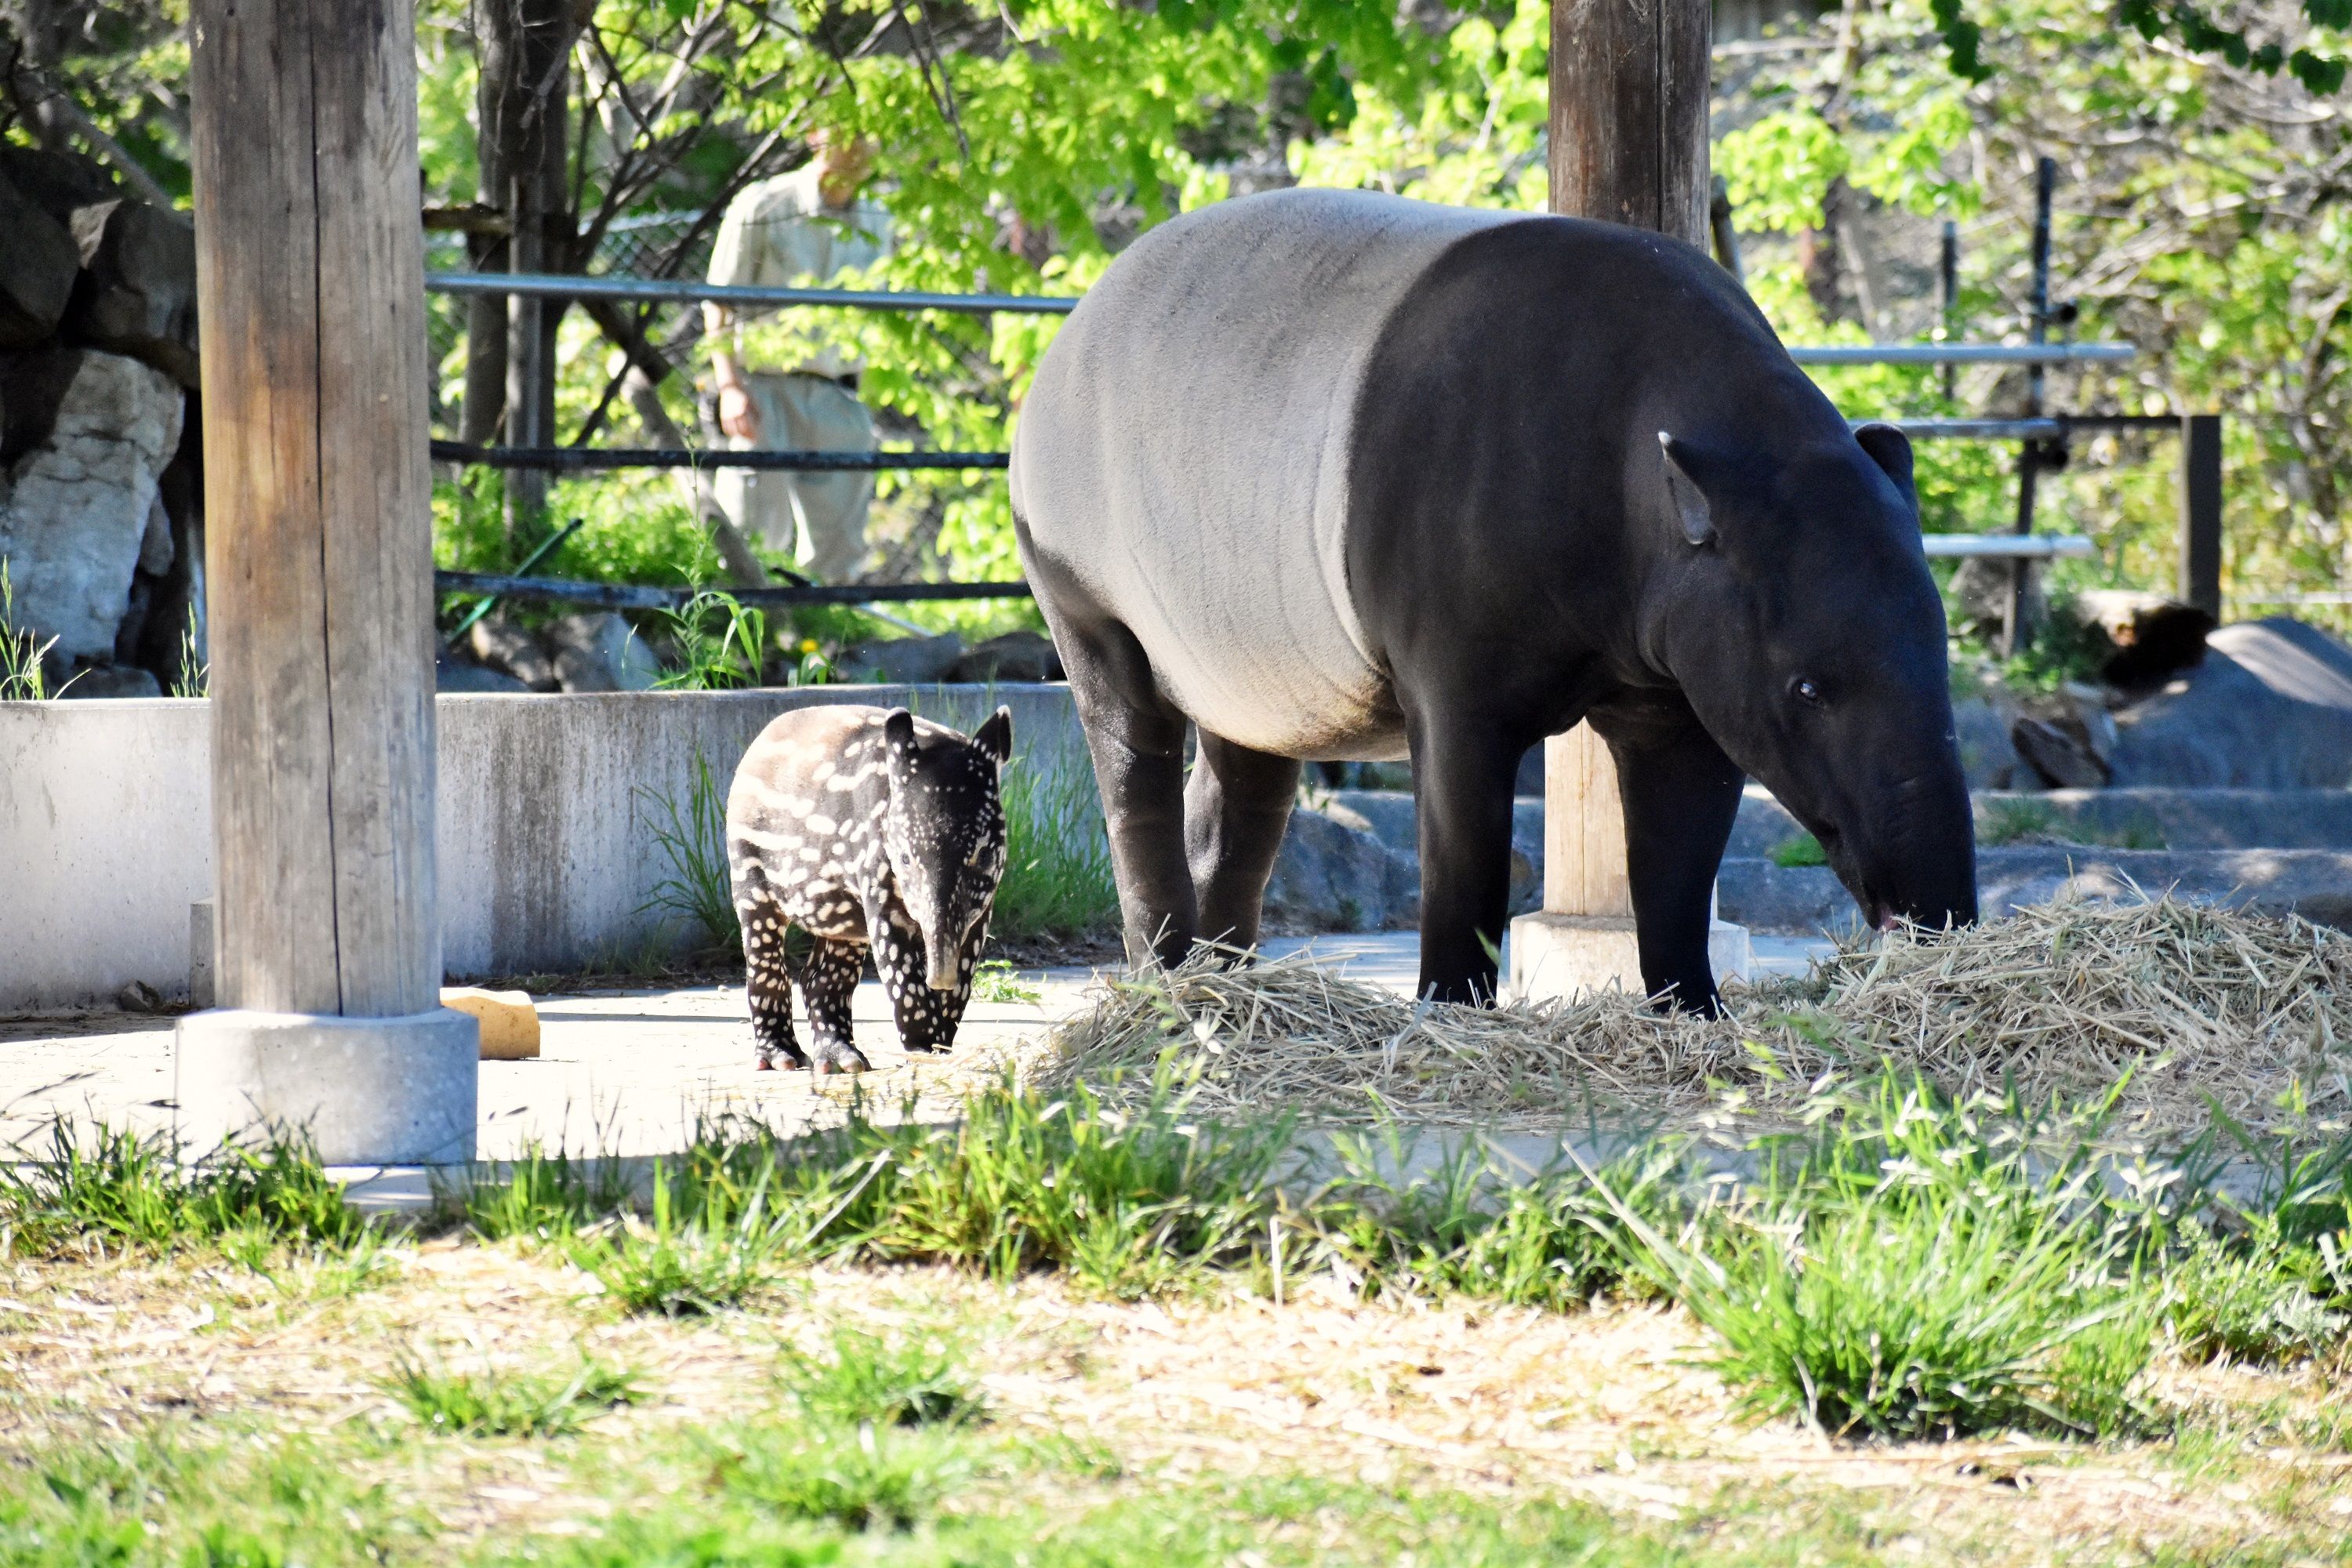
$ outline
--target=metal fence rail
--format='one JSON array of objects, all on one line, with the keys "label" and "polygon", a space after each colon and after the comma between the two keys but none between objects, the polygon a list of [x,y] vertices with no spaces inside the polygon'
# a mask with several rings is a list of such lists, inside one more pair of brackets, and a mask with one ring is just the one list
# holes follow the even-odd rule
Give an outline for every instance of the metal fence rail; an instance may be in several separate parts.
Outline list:
[{"label": "metal fence rail", "polygon": [[[681,608],[704,590],[615,584],[436,569],[434,583],[438,593],[489,595],[503,599],[578,604],[595,608],[652,610]],[[841,585],[808,584],[719,589],[740,604],[753,605],[863,605],[870,603],[991,599],[1031,596],[1029,584],[1016,581],[951,584],[880,584]]]}]

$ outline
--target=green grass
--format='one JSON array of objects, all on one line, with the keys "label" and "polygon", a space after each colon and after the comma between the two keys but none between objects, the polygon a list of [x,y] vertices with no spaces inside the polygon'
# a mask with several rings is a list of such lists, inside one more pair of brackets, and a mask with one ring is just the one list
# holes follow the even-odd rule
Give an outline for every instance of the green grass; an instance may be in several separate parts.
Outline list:
[{"label": "green grass", "polygon": [[487,1241],[562,1242],[627,1206],[631,1194],[625,1169],[614,1158],[574,1158],[533,1143],[507,1166],[502,1181],[478,1177],[466,1190],[461,1212],[464,1224],[474,1235]]},{"label": "green grass", "polygon": [[1986,847],[2040,842],[2073,843],[2128,849],[2159,849],[2168,847],[2161,830],[2149,821],[2135,821],[2115,831],[2095,828],[2063,819],[2049,804],[2026,799],[1989,803],[1978,828],[1978,843]]},{"label": "green grass", "polygon": [[575,1433],[591,1415],[642,1398],[637,1374],[583,1357],[575,1369],[559,1373],[493,1370],[451,1371],[432,1352],[401,1356],[383,1386],[421,1423],[437,1432],[478,1436],[553,1437]]},{"label": "green grass", "polygon": [[883,1426],[959,1425],[979,1419],[985,1406],[981,1393],[952,1347],[936,1336],[886,1339],[854,1329],[836,1329],[827,1353],[815,1355],[787,1346],[780,1359],[779,1375],[798,1408],[814,1421],[850,1427],[864,1424]]},{"label": "green grass", "polygon": [[734,905],[726,842],[726,790],[698,748],[693,756],[693,774],[684,807],[668,794],[643,784],[635,787],[642,827],[651,835],[669,870],[637,913],[661,912],[679,918],[698,929],[709,949],[723,950],[740,945],[740,918]]},{"label": "green grass", "polygon": [[574,1265],[596,1279],[609,1298],[625,1311],[676,1317],[711,1313],[737,1306],[772,1281],[791,1243],[791,1214],[778,1212],[772,1166],[757,1170],[744,1182],[724,1159],[714,1162],[689,1155],[681,1173],[663,1161],[655,1164],[649,1215],[617,1215],[593,1232],[569,1239],[564,1247]]},{"label": "green grass", "polygon": [[43,659],[58,640],[54,636],[46,642],[37,642],[33,629],[18,630],[16,624],[16,607],[9,563],[0,558],[0,700],[47,700],[58,694],[48,690]]},{"label": "green grass", "polygon": [[291,1136],[257,1147],[227,1145],[186,1163],[170,1141],[95,1124],[86,1134],[61,1116],[47,1128],[47,1147],[0,1167],[0,1253],[51,1254],[71,1247],[221,1246],[248,1264],[270,1249],[286,1244],[344,1249],[370,1236],[368,1222],[348,1205],[306,1141]]},{"label": "green grass", "polygon": [[1824,848],[1815,836],[1806,832],[1773,847],[1769,856],[1775,865],[1784,868],[1823,867],[1828,864]]},{"label": "green grass", "polygon": [[978,964],[973,976],[971,997],[975,1000],[995,1004],[1035,1005],[1042,1001],[1042,992],[1037,986],[1024,980],[1008,961],[990,960]]},{"label": "green grass", "polygon": [[1711,1361],[1752,1417],[1798,1416],[1835,1436],[1951,1436],[2007,1428],[2101,1436],[2132,1428],[2145,1415],[2134,1395],[2154,1352],[2160,1301],[2132,1262],[2136,1227],[2100,1203],[2095,1169],[2074,1159],[2036,1173],[2027,1142],[2006,1139],[1971,1108],[1937,1104],[1930,1089],[1887,1076],[1807,1143],[1788,1147],[1749,1195],[1709,1208],[1682,1238],[1671,1238],[1622,1203],[1619,1214],[1655,1275],[1721,1342]]},{"label": "green grass", "polygon": [[991,930],[1000,941],[1092,936],[1116,928],[1120,912],[1107,831],[1092,771],[1079,763],[1047,765],[1025,753],[1004,770],[1002,789],[1007,825],[1007,866],[995,898]]}]

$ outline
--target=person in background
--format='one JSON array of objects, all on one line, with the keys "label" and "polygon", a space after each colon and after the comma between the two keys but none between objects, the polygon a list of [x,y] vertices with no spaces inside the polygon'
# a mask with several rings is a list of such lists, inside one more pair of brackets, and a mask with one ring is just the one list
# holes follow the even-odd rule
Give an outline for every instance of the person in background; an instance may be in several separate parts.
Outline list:
[{"label": "person in background", "polygon": [[[812,139],[814,157],[799,170],[747,186],[730,203],[717,236],[708,279],[719,285],[823,286],[845,270],[867,267],[888,252],[890,222],[885,211],[856,199],[872,169],[875,149],[871,141],[819,134]],[[708,302],[704,307],[705,331],[721,341],[712,357],[718,424],[730,449],[873,451],[877,443],[872,417],[856,395],[859,366],[829,348],[791,371],[747,370],[740,362],[736,311]],[[775,550],[793,552],[816,582],[839,583],[851,579],[864,556],[866,517],[875,485],[871,472],[751,472],[722,468],[714,478],[715,500],[740,531]]]}]

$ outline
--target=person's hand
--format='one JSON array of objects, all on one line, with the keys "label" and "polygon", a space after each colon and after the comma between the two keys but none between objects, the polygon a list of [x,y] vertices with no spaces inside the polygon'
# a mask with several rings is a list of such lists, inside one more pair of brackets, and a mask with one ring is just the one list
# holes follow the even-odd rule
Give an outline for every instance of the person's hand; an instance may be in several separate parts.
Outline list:
[{"label": "person's hand", "polygon": [[718,390],[717,406],[720,430],[729,437],[756,442],[761,437],[761,422],[759,411],[746,386],[738,380],[720,384]]}]

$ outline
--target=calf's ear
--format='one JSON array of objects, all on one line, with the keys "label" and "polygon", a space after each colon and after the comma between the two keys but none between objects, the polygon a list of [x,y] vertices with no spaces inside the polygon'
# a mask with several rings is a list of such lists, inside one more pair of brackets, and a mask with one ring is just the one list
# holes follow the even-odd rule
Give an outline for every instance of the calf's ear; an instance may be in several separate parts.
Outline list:
[{"label": "calf's ear", "polygon": [[1915,481],[1913,451],[1908,437],[1896,426],[1882,423],[1870,423],[1858,426],[1853,432],[1856,442],[1894,483],[1916,519],[1918,508]]},{"label": "calf's ear", "polygon": [[976,748],[992,758],[1000,769],[1009,761],[1012,748],[1013,728],[1012,716],[1008,707],[1000,706],[994,712],[972,735],[972,743]]},{"label": "calf's ear", "polygon": [[908,710],[894,709],[886,716],[884,732],[890,756],[891,775],[895,780],[912,777],[917,747],[914,720]]}]

